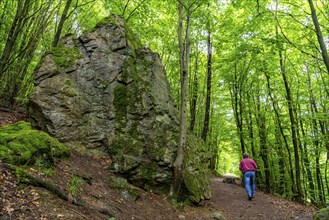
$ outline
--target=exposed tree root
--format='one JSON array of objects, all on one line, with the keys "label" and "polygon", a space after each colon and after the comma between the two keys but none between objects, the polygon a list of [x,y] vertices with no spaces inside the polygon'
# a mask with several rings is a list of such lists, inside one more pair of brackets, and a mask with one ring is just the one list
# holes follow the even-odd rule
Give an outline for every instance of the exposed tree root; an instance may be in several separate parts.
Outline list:
[{"label": "exposed tree root", "polygon": [[11,171],[17,176],[19,176],[19,181],[21,182],[25,182],[32,185],[44,188],[50,191],[55,194],[60,198],[66,201],[70,201],[74,205],[83,207],[93,211],[97,211],[98,212],[106,215],[110,217],[115,217],[113,213],[109,210],[105,208],[95,207],[90,207],[89,205],[82,201],[74,199],[70,199],[70,198],[65,192],[61,190],[59,186],[34,175],[14,165],[13,165],[6,163],[0,161],[0,165],[4,168],[5,168]]}]

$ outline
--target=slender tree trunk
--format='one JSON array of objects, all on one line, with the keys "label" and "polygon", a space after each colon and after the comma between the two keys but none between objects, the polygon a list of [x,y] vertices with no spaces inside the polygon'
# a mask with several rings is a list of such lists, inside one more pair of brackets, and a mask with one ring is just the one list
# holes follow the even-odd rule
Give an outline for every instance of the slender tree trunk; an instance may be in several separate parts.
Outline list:
[{"label": "slender tree trunk", "polygon": [[278,160],[279,172],[279,187],[278,185],[280,195],[285,195],[286,192],[289,187],[287,181],[285,180],[286,168],[286,166],[288,170],[292,163],[290,158],[288,165],[287,164],[284,154],[285,155],[282,145],[281,137],[282,137],[281,129],[279,127],[278,123],[276,123],[275,128],[275,137],[277,149],[278,156],[279,162]]},{"label": "slender tree trunk", "polygon": [[[303,193],[301,184],[300,169],[299,153],[297,140],[296,127],[296,122],[294,114],[293,103],[293,101],[289,85],[286,74],[285,63],[283,56],[283,52],[279,43],[278,37],[279,37],[278,27],[276,25],[276,31],[277,45],[279,54],[280,70],[286,92],[286,98],[288,106],[289,117],[290,121],[291,133],[294,151],[295,166],[296,180],[297,191],[296,200],[300,202],[303,202]],[[278,0],[276,2],[276,9],[278,9]],[[278,20],[277,14],[275,14],[275,20]]]},{"label": "slender tree trunk", "polygon": [[212,50],[211,37],[211,33],[209,29],[208,32],[207,43],[208,53],[207,72],[207,91],[206,98],[205,113],[203,130],[202,135],[202,139],[206,142],[208,130],[209,128],[210,109],[211,99],[211,92],[212,74]]},{"label": "slender tree trunk", "polygon": [[67,16],[68,11],[72,2],[72,0],[67,0],[66,3],[65,7],[61,16],[57,29],[55,34],[54,37],[52,45],[52,47],[56,47],[58,44],[62,31],[64,24],[68,17]]},{"label": "slender tree trunk", "polygon": [[291,132],[294,151],[295,166],[296,178],[297,193],[298,193],[296,197],[297,201],[302,202],[303,202],[303,193],[301,185],[300,170],[299,157],[299,153],[297,140],[296,127],[296,121],[294,116],[293,103],[292,97],[286,74],[283,58],[283,56],[281,50],[279,50],[280,61],[281,73],[285,87],[286,93],[286,98],[288,106],[289,115],[291,127]]},{"label": "slender tree trunk", "polygon": [[320,166],[320,155],[319,150],[316,150],[316,178],[317,186],[318,190],[317,190],[319,198],[320,204],[321,206],[325,204],[323,189],[322,184],[322,178]]},{"label": "slender tree trunk", "polygon": [[260,102],[261,104],[259,95],[258,94],[257,111],[257,121],[259,137],[260,151],[260,155],[263,161],[264,166],[265,180],[265,192],[269,193],[270,191],[270,169],[268,159],[267,139],[266,134],[266,125],[265,127],[266,118],[264,114],[261,109]]},{"label": "slender tree trunk", "polygon": [[314,195],[315,188],[312,175],[308,153],[308,148],[307,144],[305,140],[306,140],[306,134],[304,128],[303,122],[300,119],[300,126],[302,134],[304,138],[304,143],[303,147],[304,155],[303,159],[307,175],[308,185],[309,186],[308,189],[310,196],[311,203],[313,204],[317,203],[315,201],[315,193]]},{"label": "slender tree trunk", "polygon": [[[277,102],[273,96],[272,91],[272,89],[270,83],[270,79],[266,69],[265,69],[264,73],[266,77],[268,90],[269,91],[269,95],[272,102],[272,106],[275,113],[277,124],[279,130],[282,138],[283,138],[284,142],[284,145],[287,151],[288,155],[289,163],[289,167],[288,167],[291,183],[291,189],[293,194],[297,193],[296,192],[296,187],[294,175],[293,170],[292,158],[290,149],[288,143],[286,135],[285,135],[283,127],[277,106]],[[283,163],[280,163],[280,166],[282,166]],[[280,178],[284,178],[284,173],[283,176]],[[281,148],[280,146],[279,149]]]},{"label": "slender tree trunk", "polygon": [[[183,169],[184,151],[186,144],[186,122],[187,104],[186,99],[187,95],[188,73],[189,60],[190,44],[189,36],[190,32],[189,26],[190,22],[190,16],[189,11],[187,12],[186,23],[186,28],[185,43],[186,41],[185,57],[184,56],[184,48],[183,44],[182,31],[183,27],[182,23],[183,7],[182,2],[179,2],[178,9],[179,7],[178,31],[178,36],[180,55],[180,70],[181,90],[181,94],[180,117],[180,128],[179,141],[177,153],[176,158],[173,165],[174,167],[174,179],[173,183],[172,196],[177,199],[180,191],[181,186],[183,182]],[[186,59],[184,63],[184,58]]]},{"label": "slender tree trunk", "polygon": [[[316,166],[315,170],[316,170],[317,189],[319,200],[321,204],[325,204],[325,196],[323,187],[322,176],[320,166],[320,142],[320,138],[318,133],[319,131],[322,132],[321,129],[321,124],[320,126],[320,130],[319,128],[318,121],[314,119],[312,125],[313,123],[314,137],[315,152],[316,158]],[[311,96],[310,99],[311,107],[311,111],[314,118],[315,118],[315,114],[318,112],[314,97]]]},{"label": "slender tree trunk", "polygon": [[184,69],[185,71],[184,64],[184,49],[182,35],[182,28],[183,30],[182,21],[182,4],[180,1],[178,5],[179,10],[178,27],[178,32],[179,52],[180,74],[181,87],[180,118],[180,130],[178,148],[176,158],[173,165],[174,167],[174,176],[172,192],[172,196],[177,199],[183,180],[183,168],[184,150],[186,143],[186,132],[184,127],[185,123],[185,119],[186,115],[184,111],[184,107],[185,101],[184,103],[185,96],[184,85],[185,87],[184,76]]},{"label": "slender tree trunk", "polygon": [[234,114],[237,130],[239,137],[240,142],[241,152],[246,152],[244,140],[243,135],[243,124],[242,115],[243,109],[242,111],[241,94],[242,86],[240,81],[238,78],[237,73],[236,66],[235,64],[234,77],[234,82],[230,91],[231,98],[232,102],[232,106]]},{"label": "slender tree trunk", "polygon": [[[292,191],[295,196],[298,192],[298,185],[297,180],[298,178],[296,176],[296,185],[295,182],[292,163],[290,149],[287,140],[285,136],[283,136],[283,137],[285,141],[286,147],[289,155],[290,165],[290,173],[292,184]],[[280,63],[280,68],[282,77],[285,76],[285,70],[283,64],[283,60],[281,46],[280,48],[278,37],[279,39],[279,35],[278,26],[276,26],[275,32],[276,30],[277,45],[279,53]],[[278,20],[278,15],[277,17],[278,7],[278,0],[276,0],[276,12],[274,16],[274,18],[277,22]],[[282,131],[282,135],[284,135],[283,129]],[[293,104],[288,102],[289,106],[291,104]],[[296,160],[295,163],[296,165]],[[287,97],[286,99],[288,99]],[[290,92],[289,93],[290,95]],[[290,114],[290,111],[289,112]],[[292,128],[292,125],[291,126]],[[282,127],[281,128],[282,130]]]},{"label": "slender tree trunk", "polygon": [[199,52],[198,51],[198,46],[197,44],[196,55],[195,64],[195,68],[193,82],[192,95],[192,99],[190,103],[190,125],[189,130],[192,132],[194,130],[196,118],[196,108],[198,97],[198,86],[199,88],[198,77],[198,56]]},{"label": "slender tree trunk", "polygon": [[313,22],[319,45],[321,49],[321,53],[323,60],[324,63],[326,67],[327,72],[329,75],[329,58],[327,50],[323,37],[319,22],[317,17],[315,8],[313,2],[313,0],[308,0],[309,6],[310,6],[311,14]]},{"label": "slender tree trunk", "polygon": [[327,153],[326,163],[326,167],[324,173],[325,171],[324,176],[324,178],[326,182],[327,195],[329,196],[329,192],[328,177],[328,168],[329,154]]},{"label": "slender tree trunk", "polygon": [[[252,111],[253,110],[249,109],[248,114],[249,117],[247,122],[248,126],[249,136],[250,140],[250,144],[252,155],[255,159],[256,155],[255,146],[254,135],[253,126]],[[247,99],[249,104],[251,103],[250,99],[250,95],[251,94],[247,93]]]},{"label": "slender tree trunk", "polygon": [[27,15],[30,0],[24,0],[26,1],[20,0],[22,1],[18,1],[15,16],[10,29],[8,35],[5,47],[3,51],[3,53],[0,59],[0,80],[4,75],[4,73],[6,70],[7,63],[9,62],[10,56],[12,52],[16,42],[21,30],[23,23],[24,18],[25,20],[26,13]]}]

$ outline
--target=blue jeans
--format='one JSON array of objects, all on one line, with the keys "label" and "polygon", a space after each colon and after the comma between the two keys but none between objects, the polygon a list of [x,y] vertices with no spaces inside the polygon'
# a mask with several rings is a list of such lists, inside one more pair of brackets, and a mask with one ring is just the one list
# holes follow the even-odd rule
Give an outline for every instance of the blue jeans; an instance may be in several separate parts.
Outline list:
[{"label": "blue jeans", "polygon": [[253,171],[249,171],[244,173],[244,183],[245,187],[248,197],[254,197],[255,193],[255,187],[256,189],[255,182],[255,172]]}]

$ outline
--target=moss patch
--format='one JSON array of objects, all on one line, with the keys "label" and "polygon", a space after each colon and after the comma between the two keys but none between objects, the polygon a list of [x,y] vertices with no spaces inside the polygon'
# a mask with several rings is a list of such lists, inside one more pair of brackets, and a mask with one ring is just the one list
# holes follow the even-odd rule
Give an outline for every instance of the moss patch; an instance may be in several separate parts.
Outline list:
[{"label": "moss patch", "polygon": [[115,113],[117,122],[120,122],[117,124],[119,130],[126,127],[128,112],[133,112],[135,105],[137,94],[134,94],[127,86],[122,84],[118,84],[114,89],[114,97],[113,104],[115,108]]},{"label": "moss patch", "polygon": [[139,48],[143,47],[143,46],[140,40],[139,39],[139,38],[130,28],[126,27],[125,28],[126,33],[125,33],[128,40],[128,44],[133,51],[134,51]]},{"label": "moss patch", "polygon": [[129,91],[127,87],[124,85],[118,84],[114,89],[114,99],[113,104],[115,108],[116,120],[119,121],[126,121],[127,117],[127,113],[128,103],[130,99]]},{"label": "moss patch", "polygon": [[112,141],[110,145],[109,151],[111,154],[118,155],[128,154],[130,155],[139,156],[141,155],[143,150],[141,146],[141,142],[135,138],[128,136],[130,135],[118,134]]},{"label": "moss patch", "polygon": [[72,66],[77,59],[82,58],[82,54],[80,52],[78,48],[74,47],[75,48],[63,47],[55,47],[57,48],[53,48],[49,53],[53,54],[52,58],[57,66],[60,67],[68,68],[68,67]]},{"label": "moss patch", "polygon": [[209,155],[208,155],[206,147],[201,140],[192,135],[187,135],[187,144],[186,148],[184,152],[185,155],[184,160],[184,169],[183,173],[185,184],[188,190],[192,195],[190,196],[190,200],[197,203],[204,199],[210,199],[211,195],[210,184],[211,183],[210,178],[210,171],[208,167]]},{"label": "moss patch", "polygon": [[45,167],[49,167],[52,163],[54,157],[60,158],[69,156],[69,151],[67,147],[59,142],[57,139],[50,136],[47,133],[32,129],[30,123],[22,121],[12,125],[0,127],[0,159],[7,163],[18,165],[35,165]]},{"label": "moss patch", "polygon": [[115,19],[116,17],[115,15],[111,15],[111,16],[106,17],[100,20],[95,26],[93,30],[93,31],[103,26],[105,26],[111,23],[113,25],[117,27],[121,26],[120,25],[119,22]]}]

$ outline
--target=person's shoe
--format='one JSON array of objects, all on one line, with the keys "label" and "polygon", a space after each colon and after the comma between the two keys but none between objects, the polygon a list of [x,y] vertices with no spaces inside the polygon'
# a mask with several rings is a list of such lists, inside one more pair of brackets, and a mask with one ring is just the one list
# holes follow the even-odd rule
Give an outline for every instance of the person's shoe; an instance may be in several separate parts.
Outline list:
[{"label": "person's shoe", "polygon": [[248,200],[251,201],[252,199],[252,197],[248,197]]}]

